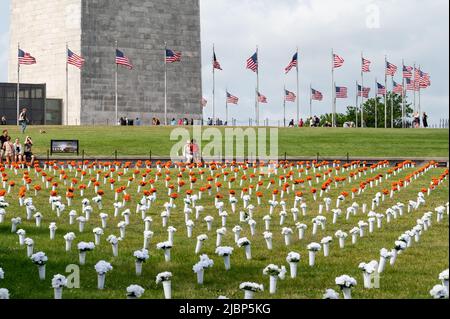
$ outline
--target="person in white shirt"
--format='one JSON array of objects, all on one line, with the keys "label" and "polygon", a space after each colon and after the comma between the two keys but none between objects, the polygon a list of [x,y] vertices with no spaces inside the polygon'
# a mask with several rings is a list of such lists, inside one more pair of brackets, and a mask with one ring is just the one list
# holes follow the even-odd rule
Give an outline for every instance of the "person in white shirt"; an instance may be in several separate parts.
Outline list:
[{"label": "person in white shirt", "polygon": [[13,145],[15,153],[15,157],[14,161],[17,163],[18,163],[22,162],[23,158],[23,148],[19,140],[20,139],[16,139],[14,144]]}]

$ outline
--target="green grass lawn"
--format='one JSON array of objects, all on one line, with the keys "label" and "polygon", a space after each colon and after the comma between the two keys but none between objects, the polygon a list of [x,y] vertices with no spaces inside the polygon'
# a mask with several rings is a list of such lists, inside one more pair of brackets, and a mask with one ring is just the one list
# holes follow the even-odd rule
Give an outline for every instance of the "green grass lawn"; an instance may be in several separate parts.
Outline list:
[{"label": "green grass lawn", "polygon": [[[238,214],[233,215],[227,200],[228,187],[226,182],[223,189],[225,208],[230,214],[227,224],[228,232],[221,245],[234,247],[230,271],[225,272],[222,258],[215,254],[215,230],[219,227],[220,219],[213,205],[213,196],[206,195],[197,203],[205,207],[200,220],[195,222],[193,239],[187,239],[183,210],[183,195],[175,201],[177,205],[168,224],[177,228],[172,253],[172,262],[166,264],[162,252],[155,249],[156,243],[167,240],[167,231],[162,228],[160,214],[167,199],[167,191],[162,181],[154,185],[158,190],[158,199],[147,214],[153,218],[154,224],[152,228],[155,234],[150,247],[150,260],[145,264],[142,278],[135,275],[133,252],[142,247],[143,223],[140,216],[134,214],[136,203],[143,196],[135,194],[137,186],[134,182],[127,192],[133,196],[127,207],[133,211],[125,240],[119,244],[119,257],[113,259],[111,248],[105,238],[112,233],[118,236],[117,224],[122,218],[113,218],[113,196],[108,184],[101,186],[105,193],[101,211],[91,202],[94,209],[91,221],[86,224],[85,233],[79,233],[77,224],[70,226],[68,222],[68,213],[72,208],[81,214],[81,200],[78,189],[72,206],[64,211],[63,216],[58,219],[48,204],[48,190],[43,189],[38,197],[34,197],[34,191],[29,191],[26,196],[33,197],[34,204],[44,216],[42,228],[36,228],[33,221],[25,221],[25,208],[18,206],[17,194],[21,176],[7,170],[10,180],[16,180],[16,188],[5,198],[10,204],[5,222],[0,225],[0,266],[6,271],[5,279],[0,281],[0,288],[8,288],[12,298],[52,298],[51,279],[56,273],[65,274],[66,265],[78,263],[77,241],[93,241],[92,229],[101,225],[98,213],[103,212],[109,214],[108,226],[102,239],[101,245],[87,255],[87,264],[81,267],[81,289],[64,289],[64,298],[104,299],[125,297],[127,287],[132,284],[139,284],[147,290],[142,298],[163,298],[162,287],[155,284],[155,276],[162,271],[172,271],[173,298],[184,299],[216,299],[220,294],[232,298],[242,298],[244,293],[239,290],[240,282],[249,281],[264,284],[265,292],[255,294],[255,298],[321,298],[326,288],[338,289],[334,283],[335,277],[347,274],[357,279],[358,285],[353,291],[354,298],[374,299],[430,298],[429,291],[433,286],[439,283],[438,274],[448,268],[449,252],[449,220],[446,214],[442,223],[438,224],[434,212],[431,229],[423,233],[420,241],[400,255],[394,267],[388,265],[381,277],[381,289],[365,290],[362,286],[362,273],[358,268],[359,263],[379,259],[380,248],[391,249],[399,236],[416,225],[416,220],[448,201],[449,189],[448,180],[443,183],[426,198],[426,203],[419,210],[405,214],[388,224],[383,219],[383,228],[358,239],[356,246],[351,245],[351,237],[347,238],[345,249],[339,249],[334,233],[340,229],[347,232],[361,220],[368,220],[362,213],[345,220],[345,210],[354,201],[349,198],[342,205],[344,215],[333,226],[331,213],[326,213],[327,221],[326,229],[313,237],[311,219],[317,215],[317,208],[322,199],[314,202],[308,186],[304,189],[308,210],[306,218],[299,214],[300,221],[308,225],[305,239],[300,242],[290,213],[284,227],[292,227],[295,232],[290,248],[285,246],[279,223],[279,207],[275,211],[272,221],[274,251],[268,251],[263,238],[264,224],[261,218],[269,212],[267,201],[271,198],[271,190],[264,190],[263,206],[257,208],[254,215],[257,225],[256,237],[251,238],[248,225],[239,222]],[[22,217],[24,223],[18,227],[27,230],[27,236],[35,240],[35,251],[44,251],[49,258],[46,281],[38,281],[38,269],[26,256],[26,248],[18,245],[18,236],[10,232],[10,219],[16,216]],[[269,295],[269,278],[261,273],[271,263],[288,266],[285,259],[290,251],[300,252],[301,256],[297,278],[279,281],[276,295]],[[444,169],[431,169],[392,198],[387,197],[375,211],[381,213],[398,202],[407,203],[409,199],[415,200],[419,191],[430,184],[431,179],[443,173]],[[196,237],[201,234],[207,234],[209,238],[202,249],[216,264],[205,272],[205,284],[198,287],[192,267],[199,259],[194,253]],[[325,258],[320,251],[316,258],[316,266],[308,267],[307,243],[318,242],[325,236],[333,236],[329,257]],[[412,174],[413,169],[408,169],[377,186],[366,191],[355,199],[360,205],[367,203],[369,207],[373,197],[384,188],[390,189],[391,183]],[[244,250],[234,245],[233,227],[240,224],[243,229],[241,237],[248,237],[252,243],[253,260],[245,260]],[[94,268],[95,263],[102,259],[112,263],[114,268],[106,277],[106,289],[102,291],[97,290],[97,277]],[[342,187],[332,189],[328,195],[334,201],[341,192],[359,186],[360,182],[379,173],[384,174],[388,169],[380,169]],[[65,253],[63,236],[69,232],[75,232],[77,237],[73,245],[72,252]],[[53,221],[57,223],[56,240],[50,241],[48,226]],[[213,232],[208,232],[203,218],[208,215],[214,216]],[[293,192],[286,196],[288,211],[293,205]],[[96,195],[91,187],[84,195],[90,199]],[[32,185],[41,182],[32,170],[30,177],[35,180]],[[63,195],[67,187],[60,182],[59,193]],[[125,185],[129,174],[114,186]],[[237,183],[234,188],[239,196],[241,187]],[[239,200],[237,211],[242,210],[242,200]],[[194,190],[205,184],[199,180]],[[173,182],[177,182],[175,172],[172,171]],[[66,170],[70,179],[74,175]],[[182,178],[188,180],[187,171]],[[256,205],[254,194],[251,202]],[[187,190],[185,185],[180,195]]]},{"label": "green grass lawn", "polygon": [[[443,157],[448,158],[449,146],[449,130],[432,129],[428,130],[398,129],[393,130],[389,129],[312,129],[308,128],[300,129],[284,129],[279,129],[279,155],[315,157],[319,152],[321,157],[334,156],[345,157],[348,152],[351,158],[366,157],[404,157]],[[34,139],[34,152],[43,159],[50,147],[50,139],[78,139],[80,143],[80,151],[84,150],[87,157],[98,156],[113,156],[116,150],[119,156],[141,156],[148,158],[151,150],[153,156],[169,156],[171,147],[178,141],[170,141],[170,134],[173,128],[153,127],[94,127],[29,127],[26,133]],[[11,137],[25,139],[16,127],[9,127]],[[46,134],[39,134],[40,129],[45,129]]]}]

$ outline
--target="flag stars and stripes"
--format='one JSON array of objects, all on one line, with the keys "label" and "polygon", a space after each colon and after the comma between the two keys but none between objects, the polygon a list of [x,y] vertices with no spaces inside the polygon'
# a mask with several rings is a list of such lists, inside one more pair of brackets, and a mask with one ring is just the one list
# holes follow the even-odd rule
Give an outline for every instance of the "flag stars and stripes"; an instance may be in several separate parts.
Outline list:
[{"label": "flag stars and stripes", "polygon": [[368,98],[371,90],[372,89],[368,88],[364,87],[364,88],[360,85],[358,85],[358,96],[366,98]]},{"label": "flag stars and stripes", "polygon": [[285,101],[290,102],[295,102],[296,100],[296,95],[294,93],[287,90],[285,90]]},{"label": "flag stars and stripes", "polygon": [[69,48],[68,51],[67,63],[76,67],[80,69],[84,66],[85,60],[84,58],[76,54],[72,51]]},{"label": "flag stars and stripes", "polygon": [[133,70],[133,66],[130,60],[127,56],[125,56],[123,52],[117,49],[116,50],[116,63],[117,65],[121,65],[131,70],[132,68]]},{"label": "flag stars and stripes", "polygon": [[397,73],[398,67],[393,64],[389,62],[386,62],[386,75],[391,76],[395,76],[396,71]]},{"label": "flag stars and stripes", "polygon": [[293,57],[291,61],[287,67],[285,68],[285,72],[286,74],[290,72],[294,67],[298,68],[298,53],[296,53]]},{"label": "flag stars and stripes", "polygon": [[28,53],[20,49],[18,51],[18,59],[19,65],[32,65],[37,63],[36,59]]},{"label": "flag stars and stripes", "polygon": [[338,98],[343,99],[348,97],[348,91],[347,87],[336,87],[336,98]]},{"label": "flag stars and stripes", "polygon": [[262,94],[259,92],[257,92],[257,94],[258,102],[261,103],[267,104],[268,102],[267,97]]},{"label": "flag stars and stripes", "polygon": [[372,62],[364,58],[362,58],[362,72],[367,73],[372,71],[370,69],[371,63]]},{"label": "flag stars and stripes", "polygon": [[247,65],[246,68],[249,69],[254,72],[258,72],[258,54],[256,53],[250,57],[247,61]]},{"label": "flag stars and stripes", "polygon": [[217,59],[216,55],[217,54],[213,53],[213,67],[214,69],[223,70],[218,60]]},{"label": "flag stars and stripes", "polygon": [[333,58],[334,62],[333,60],[333,66],[334,68],[338,68],[342,67],[345,61],[343,58],[336,54],[334,54]]},{"label": "flag stars and stripes", "polygon": [[182,53],[181,52],[177,52],[169,49],[166,49],[166,63],[170,63],[181,62]]},{"label": "flag stars and stripes", "polygon": [[237,105],[239,101],[239,98],[235,96],[234,96],[228,92],[227,93],[227,103],[232,104],[233,104]]},{"label": "flag stars and stripes", "polygon": [[311,94],[312,100],[321,101],[323,100],[323,94],[321,92],[314,89],[311,89]]},{"label": "flag stars and stripes", "polygon": [[378,88],[377,93],[379,95],[386,95],[387,93],[386,87],[379,83],[377,83],[377,90]]},{"label": "flag stars and stripes", "polygon": [[407,66],[403,66],[403,78],[407,78],[411,79],[413,75],[412,73],[413,69],[413,67]]}]

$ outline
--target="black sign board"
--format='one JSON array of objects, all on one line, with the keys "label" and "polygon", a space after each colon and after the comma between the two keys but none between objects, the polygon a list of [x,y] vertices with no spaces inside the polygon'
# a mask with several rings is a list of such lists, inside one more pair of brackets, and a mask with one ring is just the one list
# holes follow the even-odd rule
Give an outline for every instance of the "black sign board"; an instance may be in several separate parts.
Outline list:
[{"label": "black sign board", "polygon": [[79,141],[77,140],[51,140],[51,144],[50,151],[52,155],[55,154],[72,154],[77,153],[75,154],[79,155]]}]

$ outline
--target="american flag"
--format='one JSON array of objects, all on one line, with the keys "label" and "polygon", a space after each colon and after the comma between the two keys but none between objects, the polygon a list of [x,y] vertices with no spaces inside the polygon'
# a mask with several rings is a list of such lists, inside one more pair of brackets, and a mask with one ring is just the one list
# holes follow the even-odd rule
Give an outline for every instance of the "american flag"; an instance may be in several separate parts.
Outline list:
[{"label": "american flag", "polygon": [[267,97],[263,95],[259,92],[257,92],[258,102],[266,104],[268,103],[267,98]]},{"label": "american flag", "polygon": [[133,67],[133,66],[130,60],[127,56],[125,56],[123,52],[117,49],[116,50],[116,64],[118,65],[122,65],[128,68],[128,69],[132,69]]},{"label": "american flag", "polygon": [[413,75],[412,73],[413,69],[413,67],[407,66],[403,66],[403,78],[407,78],[411,79]]},{"label": "american flag", "polygon": [[360,85],[358,85],[358,96],[361,96],[365,98],[368,98],[371,90],[370,88],[362,88],[362,86]]},{"label": "american flag", "polygon": [[333,64],[334,68],[338,68],[342,66],[343,66],[343,65],[345,61],[343,58],[336,54],[334,54],[334,59]]},{"label": "american flag", "polygon": [[233,104],[237,105],[239,101],[239,98],[238,98],[234,96],[228,92],[227,93],[227,103]]},{"label": "american flag", "polygon": [[180,52],[176,52],[172,50],[168,49],[166,49],[166,63],[170,63],[181,62],[182,53]]},{"label": "american flag", "polygon": [[403,86],[401,84],[397,83],[394,80],[393,82],[393,92],[397,94],[403,94]]},{"label": "american flag", "polygon": [[82,57],[76,54],[72,51],[69,48],[68,51],[67,63],[72,65],[80,69],[82,68],[85,62],[85,59]]},{"label": "american flag", "polygon": [[398,69],[398,67],[393,64],[389,62],[386,62],[386,75],[390,76],[394,76]]},{"label": "american flag", "polygon": [[215,52],[214,51],[213,58],[213,68],[215,69],[222,70],[221,66],[217,59]]},{"label": "american flag", "polygon": [[258,55],[256,52],[254,55],[250,57],[247,61],[247,67],[245,68],[252,70],[253,72],[257,72],[258,70]]},{"label": "american flag", "polygon": [[291,102],[295,102],[296,100],[296,95],[294,93],[287,90],[285,90],[285,101]]},{"label": "american flag", "polygon": [[420,71],[419,76],[420,74],[419,84],[421,89],[423,88],[427,88],[432,85],[431,84],[430,75],[427,73],[423,73],[425,72]]},{"label": "american flag", "polygon": [[27,65],[31,65],[36,64],[36,59],[29,54],[20,49],[18,51],[18,60],[19,64]]},{"label": "american flag", "polygon": [[321,92],[314,89],[311,89],[311,94],[312,100],[322,101],[323,99],[323,94]]},{"label": "american flag", "polygon": [[292,68],[297,67],[298,67],[298,53],[294,53],[296,54],[294,55],[291,62],[290,63],[285,69],[286,74],[290,72]]},{"label": "american flag", "polygon": [[415,91],[416,89],[415,82],[414,80],[410,78],[406,78],[406,89],[409,91]]},{"label": "american flag", "polygon": [[370,72],[371,61],[368,60],[364,58],[362,58],[362,72],[366,72],[364,73]]},{"label": "american flag", "polygon": [[386,95],[387,92],[386,87],[381,84],[377,82],[377,90],[378,88],[377,93],[379,95]]},{"label": "american flag", "polygon": [[336,87],[336,98],[342,98],[340,99],[347,98],[348,96],[348,91],[347,87]]},{"label": "american flag", "polygon": [[201,105],[202,107],[206,107],[208,102],[204,97],[201,99]]}]

